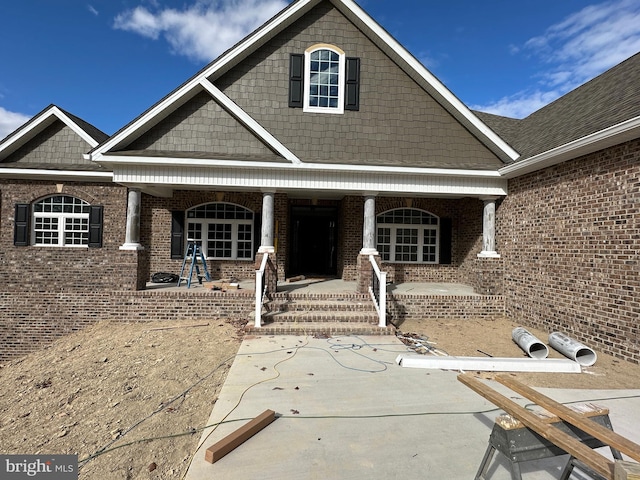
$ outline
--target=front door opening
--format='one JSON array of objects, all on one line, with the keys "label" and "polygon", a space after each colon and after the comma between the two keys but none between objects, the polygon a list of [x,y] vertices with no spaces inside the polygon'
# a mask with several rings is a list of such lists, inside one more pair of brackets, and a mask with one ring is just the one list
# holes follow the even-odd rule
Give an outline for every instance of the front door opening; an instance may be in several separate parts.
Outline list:
[{"label": "front door opening", "polygon": [[292,206],[291,211],[291,236],[290,240],[288,276],[305,275],[333,276],[337,274],[337,207],[301,206]]}]

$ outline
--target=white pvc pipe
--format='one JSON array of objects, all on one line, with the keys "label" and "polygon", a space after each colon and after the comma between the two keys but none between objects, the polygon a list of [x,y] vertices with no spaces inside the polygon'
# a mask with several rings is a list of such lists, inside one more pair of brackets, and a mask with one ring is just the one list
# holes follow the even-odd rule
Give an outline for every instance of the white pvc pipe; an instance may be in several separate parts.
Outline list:
[{"label": "white pvc pipe", "polygon": [[536,337],[524,328],[522,327],[515,327],[512,332],[512,338],[514,342],[532,358],[543,359],[547,357],[549,352],[547,346]]},{"label": "white pvc pipe", "polygon": [[597,356],[594,350],[559,332],[554,332],[549,335],[549,344],[555,349],[567,357],[584,366],[590,366],[596,363]]}]

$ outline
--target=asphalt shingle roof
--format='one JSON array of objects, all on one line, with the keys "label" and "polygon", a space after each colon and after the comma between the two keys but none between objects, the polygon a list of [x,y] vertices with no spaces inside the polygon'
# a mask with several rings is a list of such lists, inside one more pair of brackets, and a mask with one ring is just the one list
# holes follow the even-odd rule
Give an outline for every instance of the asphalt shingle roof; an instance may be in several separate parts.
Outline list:
[{"label": "asphalt shingle roof", "polygon": [[528,158],[615,125],[640,115],[640,52],[595,78],[521,120],[507,118],[476,111],[477,116],[521,154],[517,161]]}]

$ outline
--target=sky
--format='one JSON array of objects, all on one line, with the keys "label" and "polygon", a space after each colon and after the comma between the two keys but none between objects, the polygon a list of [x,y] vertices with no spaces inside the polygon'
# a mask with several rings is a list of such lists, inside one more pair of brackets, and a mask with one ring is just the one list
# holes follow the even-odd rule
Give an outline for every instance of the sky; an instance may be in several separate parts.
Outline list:
[{"label": "sky", "polygon": [[[0,42],[3,54],[0,58],[0,140],[50,104],[55,104],[112,135],[291,2],[284,0],[21,0],[1,2],[0,11]],[[357,0],[358,4],[419,60],[469,108],[520,119],[640,51],[640,0]]]}]

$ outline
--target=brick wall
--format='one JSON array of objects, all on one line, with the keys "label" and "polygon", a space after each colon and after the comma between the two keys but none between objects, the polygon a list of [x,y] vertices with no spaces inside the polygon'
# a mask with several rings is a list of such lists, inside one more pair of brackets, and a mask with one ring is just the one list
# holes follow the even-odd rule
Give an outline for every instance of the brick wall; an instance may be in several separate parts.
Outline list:
[{"label": "brick wall", "polygon": [[509,181],[509,194],[497,210],[497,244],[504,261],[506,306],[508,315],[515,321],[550,331],[559,330],[597,350],[604,351],[636,363],[640,362],[640,338],[637,331],[640,307],[640,140],[636,140]]},{"label": "brick wall", "polygon": [[97,289],[93,291],[80,291],[58,292],[51,291],[33,292],[0,292],[0,354],[0,362],[22,356],[45,346],[58,338],[104,320],[127,322],[150,321],[215,321],[220,318],[248,320],[254,307],[253,291],[227,293],[223,292],[198,292],[122,291],[116,292],[105,289]]},{"label": "brick wall", "polygon": [[[0,272],[3,279],[3,291],[52,291],[67,290],[134,289],[137,282],[137,253],[118,250],[124,239],[125,220],[127,203],[126,188],[116,185],[72,182],[56,183],[44,181],[25,181],[1,180],[0,185]],[[15,206],[18,203],[31,203],[43,197],[59,193],[75,196],[91,204],[103,206],[103,248],[37,247],[28,246],[16,247],[13,243]]]}]

